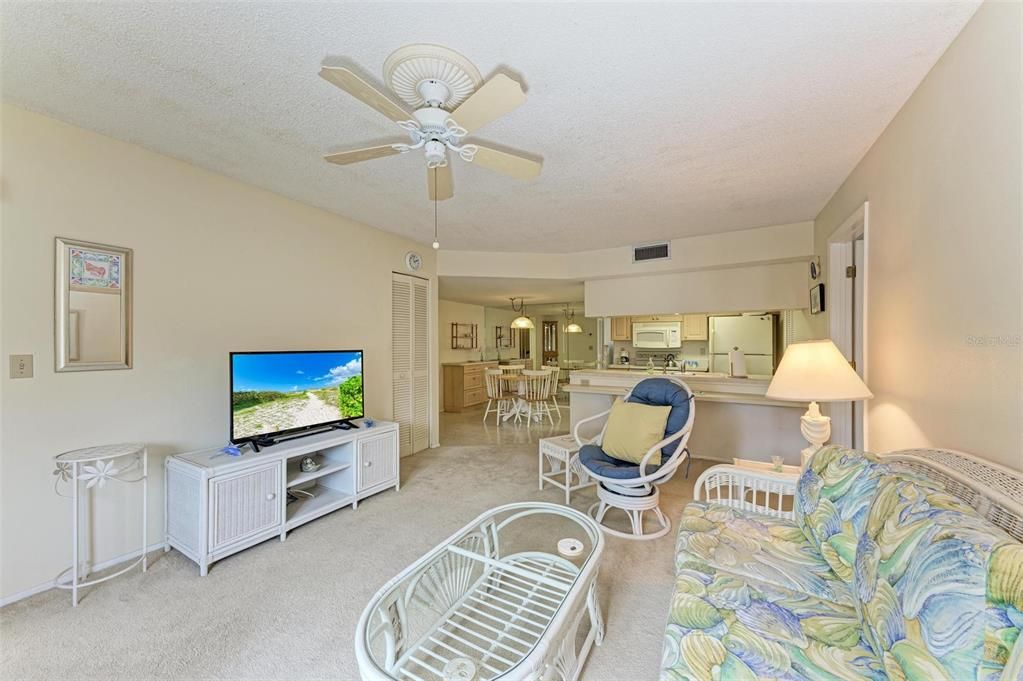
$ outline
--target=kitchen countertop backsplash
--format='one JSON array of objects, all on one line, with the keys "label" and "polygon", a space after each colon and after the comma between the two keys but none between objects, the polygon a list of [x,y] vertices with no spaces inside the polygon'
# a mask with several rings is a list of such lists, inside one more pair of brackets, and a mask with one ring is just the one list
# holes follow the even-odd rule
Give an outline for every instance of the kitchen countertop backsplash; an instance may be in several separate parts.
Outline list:
[{"label": "kitchen countertop backsplash", "polygon": [[693,371],[709,371],[710,365],[707,341],[688,341],[683,343],[683,348],[676,350],[636,350],[628,343],[615,343],[613,360],[608,366],[622,368],[620,361],[622,348],[628,351],[630,360],[627,366],[635,368],[646,368],[649,359],[653,361],[654,366],[659,369],[663,368],[667,357],[672,356],[676,365],[681,369],[684,361],[686,370]]}]

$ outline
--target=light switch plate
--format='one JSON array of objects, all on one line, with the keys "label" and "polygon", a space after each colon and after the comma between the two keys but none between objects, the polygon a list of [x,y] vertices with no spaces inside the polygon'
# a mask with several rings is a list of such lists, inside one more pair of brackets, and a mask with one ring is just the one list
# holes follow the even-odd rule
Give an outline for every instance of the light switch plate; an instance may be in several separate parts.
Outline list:
[{"label": "light switch plate", "polygon": [[12,379],[21,378],[29,378],[33,377],[33,355],[29,354],[25,355],[10,355],[10,376]]}]

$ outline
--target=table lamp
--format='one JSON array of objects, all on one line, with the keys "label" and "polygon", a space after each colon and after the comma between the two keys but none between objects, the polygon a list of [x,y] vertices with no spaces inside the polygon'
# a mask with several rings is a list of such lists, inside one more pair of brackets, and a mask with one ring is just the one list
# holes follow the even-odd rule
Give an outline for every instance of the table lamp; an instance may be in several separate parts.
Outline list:
[{"label": "table lamp", "polygon": [[803,463],[827,442],[831,433],[831,418],[821,414],[818,402],[848,401],[869,399],[874,396],[843,355],[830,339],[792,343],[788,346],[766,393],[767,398],[789,401],[810,401],[809,408],[801,418],[801,434],[811,445],[802,451]]}]

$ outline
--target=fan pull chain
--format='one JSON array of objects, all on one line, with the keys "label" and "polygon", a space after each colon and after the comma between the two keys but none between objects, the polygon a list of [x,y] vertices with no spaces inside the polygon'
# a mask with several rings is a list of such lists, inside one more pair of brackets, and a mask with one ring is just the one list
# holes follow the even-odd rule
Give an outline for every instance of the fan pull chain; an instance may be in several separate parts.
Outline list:
[{"label": "fan pull chain", "polygon": [[434,239],[432,245],[433,249],[436,250],[440,248],[440,245],[438,237],[438,219],[439,187],[437,181],[437,168],[434,166],[433,171],[434,206],[435,210],[434,221]]}]

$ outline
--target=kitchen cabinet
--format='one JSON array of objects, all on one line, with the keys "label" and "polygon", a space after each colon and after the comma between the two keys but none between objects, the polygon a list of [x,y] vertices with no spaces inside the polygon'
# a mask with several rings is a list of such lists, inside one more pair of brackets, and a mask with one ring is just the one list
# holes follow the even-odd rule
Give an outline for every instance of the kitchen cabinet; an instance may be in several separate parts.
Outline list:
[{"label": "kitchen cabinet", "polygon": [[485,370],[498,368],[498,364],[494,362],[469,362],[443,364],[443,392],[444,410],[448,412],[460,412],[470,407],[483,403],[487,398],[485,379]]},{"label": "kitchen cabinet", "polygon": [[614,317],[611,321],[611,341],[632,341],[632,317]]},{"label": "kitchen cabinet", "polygon": [[687,314],[683,316],[683,341],[708,340],[708,314]]}]

